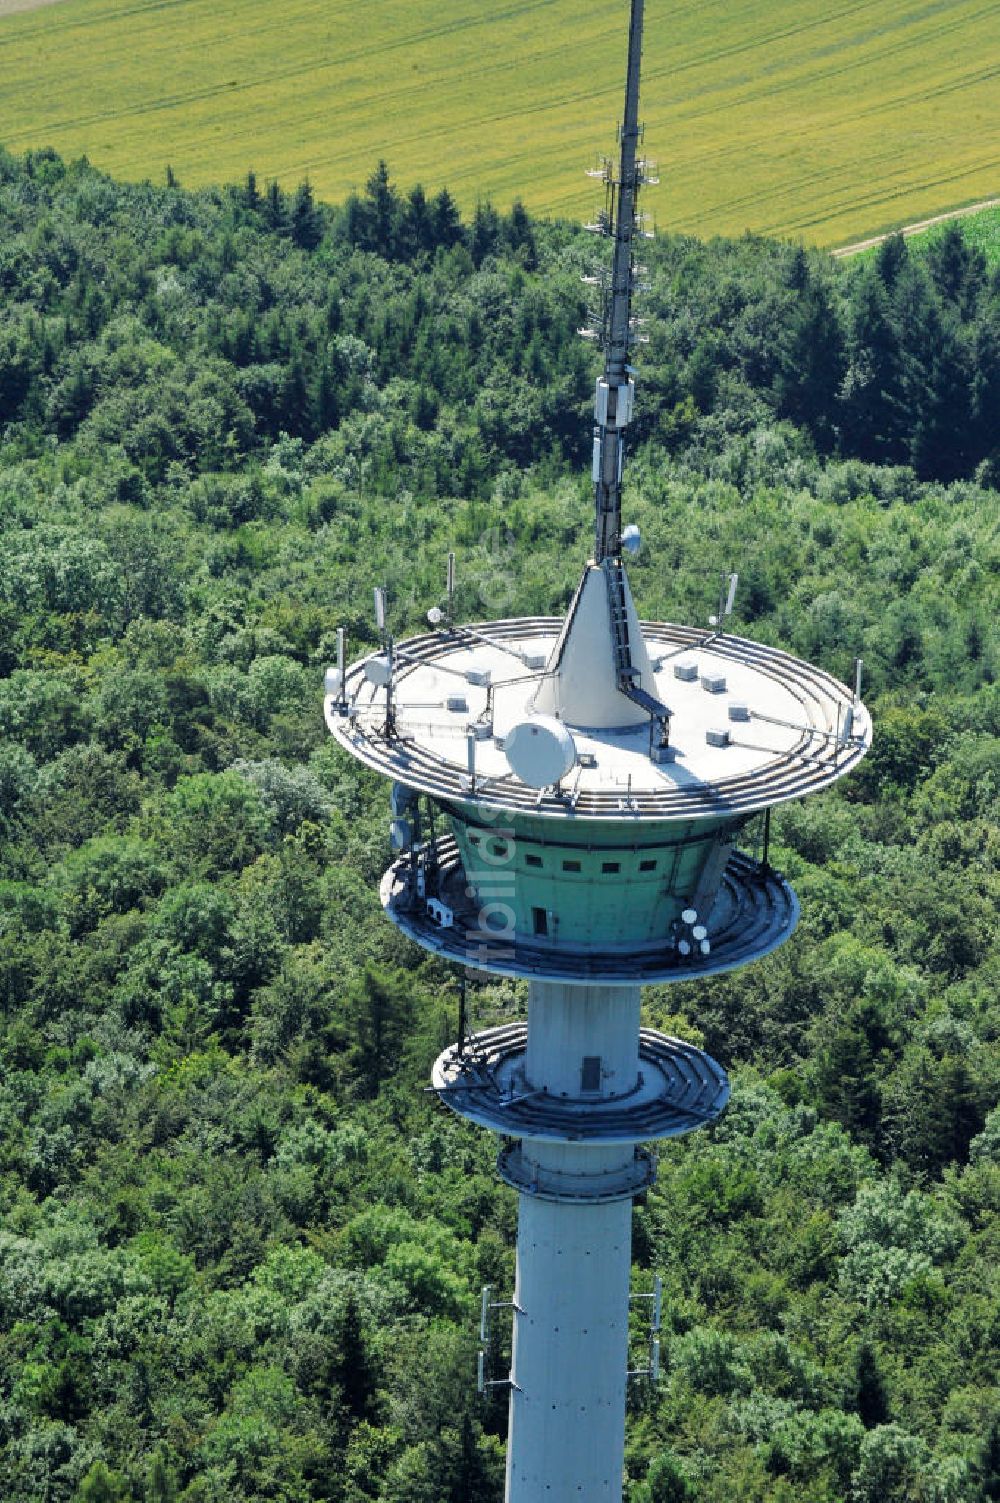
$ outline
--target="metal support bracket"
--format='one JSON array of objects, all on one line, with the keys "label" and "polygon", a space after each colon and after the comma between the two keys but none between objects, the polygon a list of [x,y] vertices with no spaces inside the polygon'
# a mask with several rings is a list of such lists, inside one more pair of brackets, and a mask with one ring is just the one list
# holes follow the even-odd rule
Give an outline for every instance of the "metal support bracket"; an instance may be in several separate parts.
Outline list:
[{"label": "metal support bracket", "polygon": [[649,1360],[647,1366],[627,1370],[627,1378],[645,1377],[652,1382],[658,1382],[660,1375],[660,1336],[662,1309],[662,1280],[657,1276],[652,1293],[630,1293],[630,1302],[647,1301],[651,1302],[649,1337]]},{"label": "metal support bracket", "polygon": [[515,1314],[524,1313],[523,1308],[515,1300],[503,1301],[495,1301],[491,1299],[493,1285],[485,1285],[482,1290],[480,1328],[480,1349],[477,1355],[477,1392],[481,1395],[499,1388],[522,1391],[510,1376],[504,1379],[489,1379],[486,1375],[487,1351],[492,1336],[492,1311],[510,1308]]}]

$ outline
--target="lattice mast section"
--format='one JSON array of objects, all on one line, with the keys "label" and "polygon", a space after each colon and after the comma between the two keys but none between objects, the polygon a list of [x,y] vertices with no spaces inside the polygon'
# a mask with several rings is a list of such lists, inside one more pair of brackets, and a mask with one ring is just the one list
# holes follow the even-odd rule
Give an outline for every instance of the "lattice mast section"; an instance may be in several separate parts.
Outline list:
[{"label": "lattice mast section", "polygon": [[640,127],[638,119],[644,0],[632,0],[624,119],[620,131],[620,149],[617,175],[609,158],[598,170],[606,185],[606,203],[593,228],[613,240],[611,276],[604,300],[600,329],[605,351],[604,371],[596,390],[593,475],[595,487],[595,561],[618,560],[621,553],[621,490],[624,453],[624,431],[633,416],[634,384],[631,356],[634,333],[632,303],[636,280],[634,237],[642,232],[637,206],[641,186],[647,179],[647,164],[639,158]]}]

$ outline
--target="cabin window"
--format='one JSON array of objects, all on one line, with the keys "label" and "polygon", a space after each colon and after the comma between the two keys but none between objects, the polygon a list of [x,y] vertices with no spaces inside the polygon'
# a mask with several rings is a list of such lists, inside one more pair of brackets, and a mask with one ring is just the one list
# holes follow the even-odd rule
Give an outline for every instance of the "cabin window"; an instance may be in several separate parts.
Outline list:
[{"label": "cabin window", "polygon": [[585,1056],[582,1061],[581,1078],[581,1088],[584,1093],[599,1092],[601,1085],[601,1056]]},{"label": "cabin window", "polygon": [[581,872],[581,864],[579,860],[568,859],[563,861],[562,865],[562,869],[567,872]]},{"label": "cabin window", "polygon": [[538,868],[542,867],[542,859],[540,856],[532,854],[527,854],[525,858],[525,862],[527,866]]},{"label": "cabin window", "polygon": [[655,871],[657,866],[657,861],[654,859],[645,859],[640,861],[639,868],[640,872],[646,872]]},{"label": "cabin window", "polygon": [[479,846],[480,842],[480,835],[471,832],[468,837],[470,844],[474,846]]},{"label": "cabin window", "polygon": [[620,863],[616,861],[606,861],[602,863],[602,873],[607,874],[615,874],[620,872]]},{"label": "cabin window", "polygon": [[547,910],[542,907],[532,907],[533,932],[537,936],[547,936],[548,932],[548,917]]},{"label": "cabin window", "polygon": [[505,856],[508,851],[508,846],[506,841],[500,840],[494,840],[490,847],[491,853],[495,856]]}]

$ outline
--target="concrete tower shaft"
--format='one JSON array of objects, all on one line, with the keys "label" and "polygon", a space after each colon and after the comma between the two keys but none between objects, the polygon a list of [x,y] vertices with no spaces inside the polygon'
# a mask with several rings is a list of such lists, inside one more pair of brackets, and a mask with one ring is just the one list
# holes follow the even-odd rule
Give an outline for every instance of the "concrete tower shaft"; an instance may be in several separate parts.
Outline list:
[{"label": "concrete tower shaft", "polygon": [[[529,991],[529,1025],[524,1069],[527,1089],[543,1091],[550,1096],[568,1100],[581,1097],[597,1100],[628,1096],[638,1083],[640,995],[638,986],[566,986],[560,983],[534,981]],[[587,1080],[584,1058],[573,1053],[582,1040],[588,1046],[590,1059],[600,1061],[595,1074]]]},{"label": "concrete tower shaft", "polygon": [[505,1503],[581,1503],[620,1503],[624,1454],[631,1230],[631,1201],[626,1199],[604,1205],[558,1205],[522,1194],[519,1209],[514,1324]]},{"label": "concrete tower shaft", "polygon": [[[532,1503],[543,1498],[562,1503],[587,1498],[619,1501],[623,1463],[631,1245],[631,1208],[634,1143],[592,1140],[585,1146],[526,1138],[521,1147],[522,1173],[533,1177],[520,1193],[507,1464],[507,1503]],[[639,988],[533,982],[529,988],[528,1033],[524,1066],[525,1088],[557,1099],[592,1104],[633,1094],[639,1079]]]}]

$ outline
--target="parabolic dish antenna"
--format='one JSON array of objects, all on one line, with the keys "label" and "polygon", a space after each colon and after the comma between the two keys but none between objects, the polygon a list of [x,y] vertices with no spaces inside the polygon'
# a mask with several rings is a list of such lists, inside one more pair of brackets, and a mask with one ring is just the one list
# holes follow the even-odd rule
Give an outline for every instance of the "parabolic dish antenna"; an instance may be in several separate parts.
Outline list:
[{"label": "parabolic dish antenna", "polygon": [[510,768],[525,785],[540,789],[553,785],[566,775],[576,763],[577,755],[574,739],[566,727],[553,717],[538,715],[517,723],[505,736],[504,749]]}]

